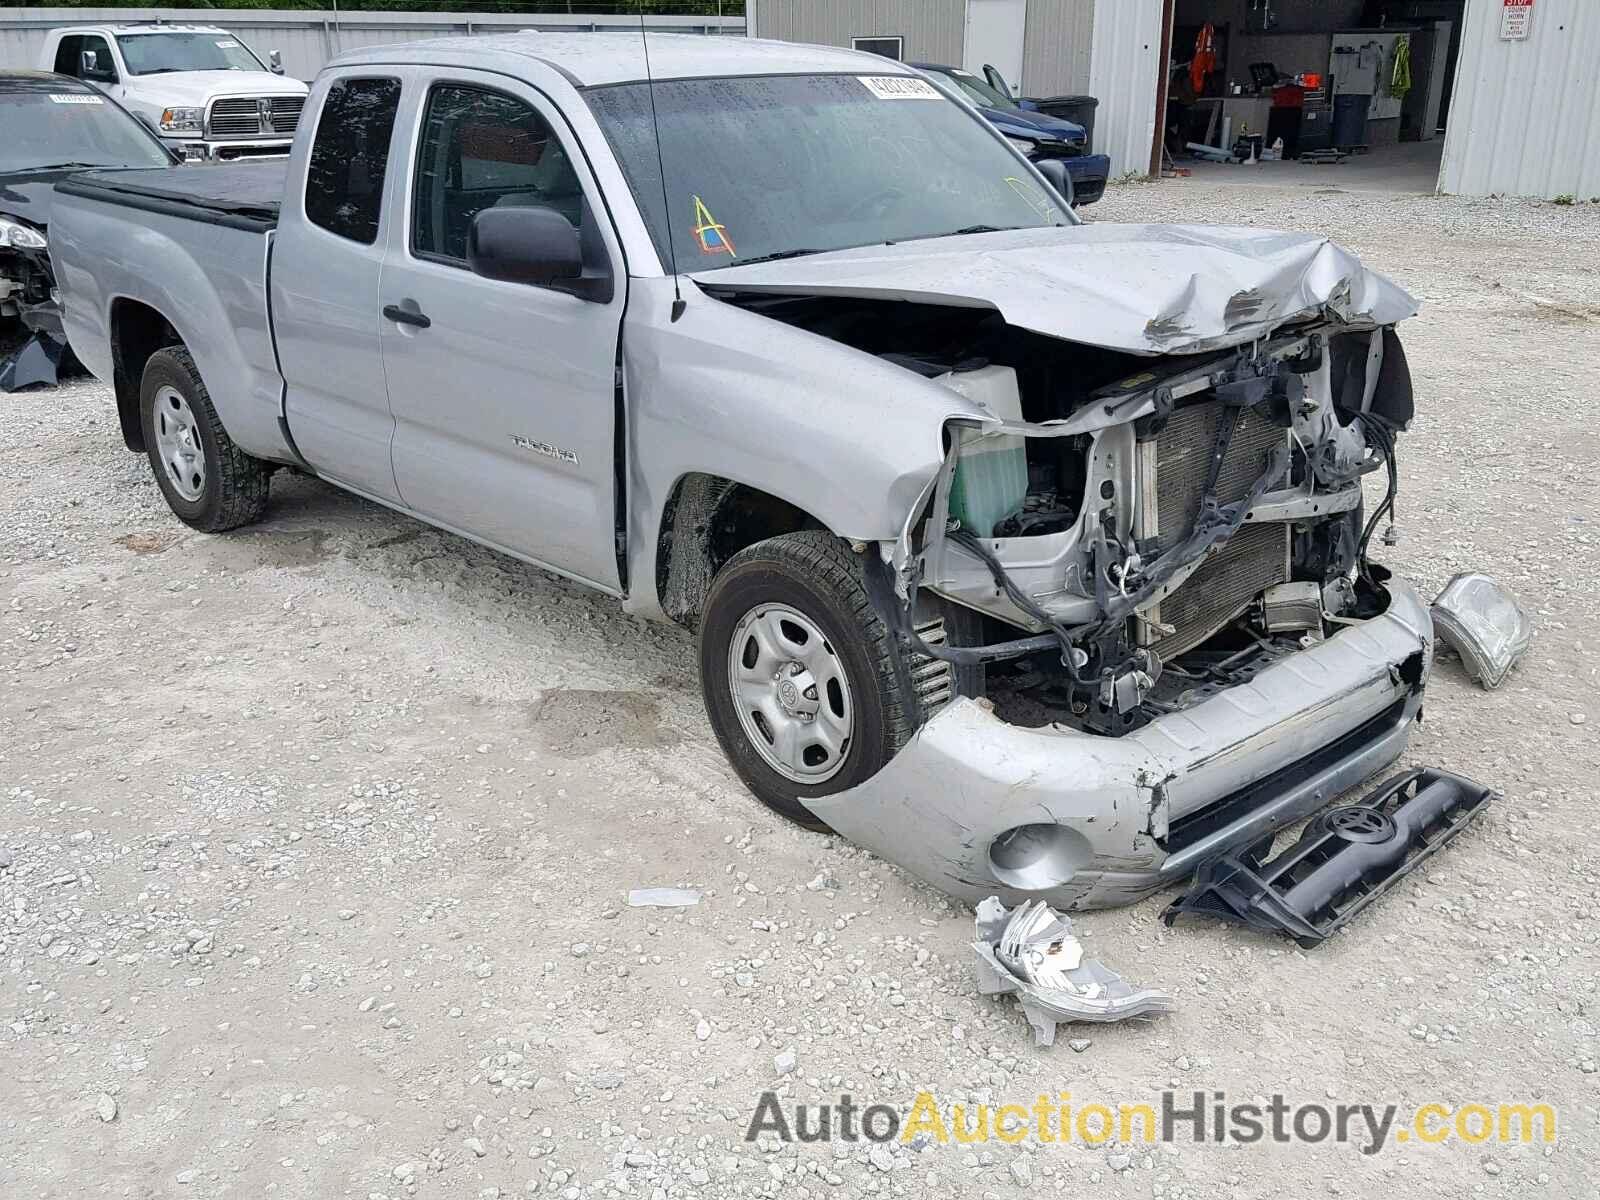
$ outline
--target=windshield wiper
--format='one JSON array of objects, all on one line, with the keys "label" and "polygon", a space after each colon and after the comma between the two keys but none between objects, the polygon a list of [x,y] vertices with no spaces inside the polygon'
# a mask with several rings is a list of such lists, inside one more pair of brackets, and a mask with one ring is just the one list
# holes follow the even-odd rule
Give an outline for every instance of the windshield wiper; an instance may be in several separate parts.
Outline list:
[{"label": "windshield wiper", "polygon": [[[908,242],[987,233],[1014,231],[1032,227],[1016,226],[1008,226],[1002,227],[985,224],[975,224],[955,230],[900,239],[904,242]],[[897,243],[890,241],[881,244],[888,245],[893,245]]]},{"label": "windshield wiper", "polygon": [[48,163],[21,169],[18,173],[22,171],[43,171],[67,169],[98,168],[117,164],[112,164],[78,161],[65,161],[54,163]]},{"label": "windshield wiper", "polygon": [[733,265],[748,265],[789,259],[826,252],[820,249],[810,248],[797,248],[749,258],[738,259]]}]

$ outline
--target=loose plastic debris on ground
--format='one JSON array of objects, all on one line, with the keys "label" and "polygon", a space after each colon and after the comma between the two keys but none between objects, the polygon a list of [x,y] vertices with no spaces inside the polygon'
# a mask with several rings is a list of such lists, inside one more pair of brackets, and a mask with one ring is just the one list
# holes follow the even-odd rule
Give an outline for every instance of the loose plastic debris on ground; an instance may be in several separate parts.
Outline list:
[{"label": "loose plastic debris on ground", "polygon": [[628,894],[627,902],[630,907],[640,908],[647,907],[674,908],[695,906],[701,902],[702,893],[691,889],[669,888],[632,889]]},{"label": "loose plastic debris on ground", "polygon": [[12,351],[0,353],[0,395],[57,383],[61,364],[66,355],[66,343],[42,333],[35,333]]},{"label": "loose plastic debris on ground", "polygon": [[978,904],[975,921],[978,989],[986,995],[1014,993],[1040,1047],[1053,1045],[1058,1024],[1074,1022],[1107,1023],[1172,1011],[1172,999],[1161,991],[1132,986],[1098,960],[1084,958],[1082,945],[1072,933],[1072,922],[1040,900],[1009,909],[992,896]]}]

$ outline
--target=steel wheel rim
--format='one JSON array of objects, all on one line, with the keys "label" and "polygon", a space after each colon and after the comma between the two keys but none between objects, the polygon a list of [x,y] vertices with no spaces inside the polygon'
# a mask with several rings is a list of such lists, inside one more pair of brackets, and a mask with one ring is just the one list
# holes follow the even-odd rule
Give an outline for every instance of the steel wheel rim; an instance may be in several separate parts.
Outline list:
[{"label": "steel wheel rim", "polygon": [[769,767],[793,782],[810,785],[825,782],[843,769],[853,737],[854,713],[853,698],[844,664],[816,622],[790,606],[764,603],[751,609],[736,623],[728,650],[728,677],[731,697],[746,739]]},{"label": "steel wheel rim", "polygon": [[173,386],[162,386],[157,393],[153,407],[153,422],[158,458],[170,484],[185,501],[197,502],[203,494],[205,483],[205,456],[196,418],[185,397]]}]

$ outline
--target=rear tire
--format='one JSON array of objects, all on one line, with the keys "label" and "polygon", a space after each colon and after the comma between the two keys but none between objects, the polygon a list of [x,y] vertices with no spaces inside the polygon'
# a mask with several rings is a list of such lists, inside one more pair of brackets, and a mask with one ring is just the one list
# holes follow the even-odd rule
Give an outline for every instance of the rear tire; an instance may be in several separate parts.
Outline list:
[{"label": "rear tire", "polygon": [[712,728],[735,771],[763,805],[813,831],[828,828],[801,801],[846,790],[874,776],[908,742],[919,721],[920,704],[895,669],[890,636],[863,588],[859,558],[839,539],[823,531],[804,531],[758,542],[735,555],[715,578],[700,622],[699,653],[703,694]]},{"label": "rear tire", "polygon": [[221,532],[258,520],[267,506],[271,466],[243,452],[232,442],[217,415],[190,354],[184,347],[168,347],[151,355],[142,374],[140,409],[145,446],[157,481],[171,509],[185,524],[204,532]]}]

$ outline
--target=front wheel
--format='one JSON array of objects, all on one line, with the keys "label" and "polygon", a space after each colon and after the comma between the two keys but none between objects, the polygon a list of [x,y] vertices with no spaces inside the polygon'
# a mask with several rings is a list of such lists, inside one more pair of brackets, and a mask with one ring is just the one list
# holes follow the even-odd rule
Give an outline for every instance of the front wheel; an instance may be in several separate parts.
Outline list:
[{"label": "front wheel", "polygon": [[820,530],[775,537],[744,549],[726,564],[713,584],[701,621],[699,653],[702,688],[712,728],[735,770],[758,799],[784,817],[812,829],[827,828],[804,805],[803,800],[847,790],[876,774],[908,740],[916,727],[920,706],[906,676],[895,670],[890,635],[864,591],[859,560],[840,539]]},{"label": "front wheel", "polygon": [[223,427],[189,351],[181,347],[167,347],[151,355],[142,374],[140,404],[145,446],[158,483],[172,511],[189,526],[204,532],[219,532],[258,520],[266,509],[271,467],[239,450]]}]

